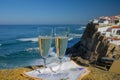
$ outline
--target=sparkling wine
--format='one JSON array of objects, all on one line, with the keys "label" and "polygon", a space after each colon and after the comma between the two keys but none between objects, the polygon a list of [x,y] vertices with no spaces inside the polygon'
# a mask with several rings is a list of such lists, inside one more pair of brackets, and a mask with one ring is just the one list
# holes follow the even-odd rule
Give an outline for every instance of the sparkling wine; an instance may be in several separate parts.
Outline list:
[{"label": "sparkling wine", "polygon": [[44,58],[48,57],[49,53],[48,53],[51,46],[52,38],[53,37],[39,37],[38,39],[40,52],[41,56]]},{"label": "sparkling wine", "polygon": [[66,37],[55,37],[56,49],[57,55],[60,59],[61,58],[64,56],[67,46],[68,38]]}]

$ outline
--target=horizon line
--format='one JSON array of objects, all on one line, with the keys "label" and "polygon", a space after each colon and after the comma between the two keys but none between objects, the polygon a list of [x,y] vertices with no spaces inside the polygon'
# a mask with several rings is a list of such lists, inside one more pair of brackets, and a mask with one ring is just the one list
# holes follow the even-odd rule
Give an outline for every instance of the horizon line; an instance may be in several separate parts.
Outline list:
[{"label": "horizon line", "polygon": [[87,25],[85,24],[0,24],[1,25]]}]

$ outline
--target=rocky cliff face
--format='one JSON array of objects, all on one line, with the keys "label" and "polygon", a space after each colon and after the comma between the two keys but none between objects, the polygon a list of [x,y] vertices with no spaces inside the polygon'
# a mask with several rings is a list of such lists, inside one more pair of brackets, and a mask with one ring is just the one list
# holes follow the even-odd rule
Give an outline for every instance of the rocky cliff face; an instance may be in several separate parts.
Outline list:
[{"label": "rocky cliff face", "polygon": [[67,49],[66,53],[71,54],[72,57],[80,56],[81,57],[84,59],[86,59],[90,61],[91,62],[97,61],[99,58],[107,56],[108,57],[112,57],[117,59],[120,58],[120,47],[113,44],[111,44],[108,42],[106,37],[99,32],[97,31],[99,27],[99,25],[91,23],[88,23],[85,31],[84,32],[84,33],[80,41],[70,48]]}]

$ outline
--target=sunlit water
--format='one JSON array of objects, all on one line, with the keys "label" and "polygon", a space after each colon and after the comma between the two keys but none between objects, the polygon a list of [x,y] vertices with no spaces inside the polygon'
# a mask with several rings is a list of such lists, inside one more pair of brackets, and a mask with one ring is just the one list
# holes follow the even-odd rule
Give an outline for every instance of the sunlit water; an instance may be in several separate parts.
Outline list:
[{"label": "sunlit water", "polygon": [[[70,33],[71,35],[75,35],[79,36],[79,38],[69,37],[68,42],[67,48],[68,47],[70,47],[80,40],[80,38],[82,35],[84,31],[85,27],[84,25],[0,25],[0,69],[5,68],[13,68],[23,66],[35,65],[39,65],[43,62],[40,55],[38,45],[38,27],[44,27],[42,26],[46,27],[45,26],[53,28],[56,27],[69,27],[70,29]],[[49,52],[50,54],[48,58],[51,59],[46,62],[48,63],[52,62],[52,56],[56,55],[55,54],[55,44],[53,39],[51,48]]]}]

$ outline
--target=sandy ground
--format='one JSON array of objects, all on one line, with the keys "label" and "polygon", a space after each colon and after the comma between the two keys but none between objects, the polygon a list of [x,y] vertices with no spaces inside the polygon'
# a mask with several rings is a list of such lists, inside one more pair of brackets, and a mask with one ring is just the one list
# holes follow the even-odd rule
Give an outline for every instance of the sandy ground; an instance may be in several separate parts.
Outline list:
[{"label": "sandy ground", "polygon": [[85,77],[84,76],[82,80],[120,80],[120,74],[118,74],[111,72],[103,70],[98,68],[92,67],[89,68],[89,69],[91,72],[87,75]]},{"label": "sandy ground", "polygon": [[[23,73],[27,71],[30,71],[34,69],[38,68],[40,67],[35,67],[37,66],[33,67],[29,67],[23,68],[23,67],[12,69],[1,69],[0,72],[0,80],[36,80],[28,77],[23,76],[22,72]],[[92,67],[87,68],[91,71],[90,73],[82,78],[82,80],[120,80],[120,74],[113,73],[108,71],[102,70],[98,68]],[[41,80],[40,78],[39,80]],[[79,78],[78,80],[80,80]]]}]

